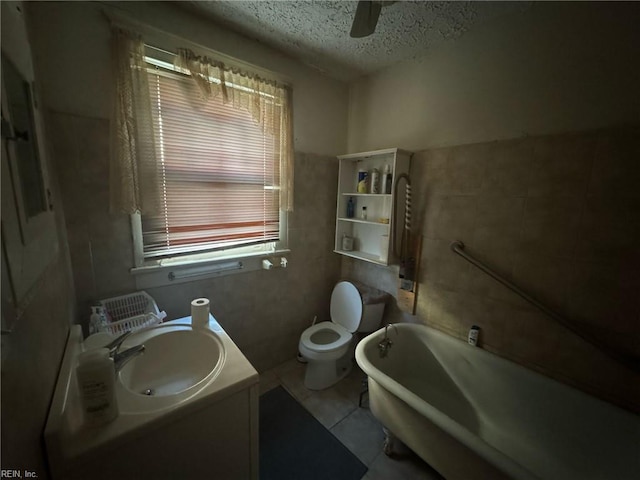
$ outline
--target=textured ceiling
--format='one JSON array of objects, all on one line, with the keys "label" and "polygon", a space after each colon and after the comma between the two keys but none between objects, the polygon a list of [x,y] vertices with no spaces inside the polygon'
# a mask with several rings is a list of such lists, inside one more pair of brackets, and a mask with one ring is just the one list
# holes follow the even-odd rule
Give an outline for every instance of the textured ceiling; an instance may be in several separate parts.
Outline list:
[{"label": "textured ceiling", "polygon": [[262,0],[258,1],[201,1],[179,2],[183,6],[229,28],[284,52],[311,66],[341,80],[350,80],[364,74],[368,74],[397,62],[425,55],[429,49],[441,42],[457,38],[477,23],[502,15],[525,9],[530,2],[403,1],[385,2],[374,34],[361,39],[351,38],[349,34],[358,1],[282,1]]}]

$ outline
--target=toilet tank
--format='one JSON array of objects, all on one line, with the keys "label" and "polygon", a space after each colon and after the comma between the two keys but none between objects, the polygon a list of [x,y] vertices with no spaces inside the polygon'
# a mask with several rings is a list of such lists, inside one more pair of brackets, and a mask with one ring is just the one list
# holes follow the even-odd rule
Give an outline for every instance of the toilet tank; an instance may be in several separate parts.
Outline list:
[{"label": "toilet tank", "polygon": [[388,293],[367,285],[357,282],[351,282],[358,290],[363,302],[363,309],[362,318],[359,326],[356,332],[369,333],[375,331],[380,327],[382,320],[386,303],[390,297]]},{"label": "toilet tank", "polygon": [[364,304],[362,318],[360,325],[357,330],[358,332],[369,333],[378,329],[381,324],[385,306],[385,303],[378,303],[376,304]]}]

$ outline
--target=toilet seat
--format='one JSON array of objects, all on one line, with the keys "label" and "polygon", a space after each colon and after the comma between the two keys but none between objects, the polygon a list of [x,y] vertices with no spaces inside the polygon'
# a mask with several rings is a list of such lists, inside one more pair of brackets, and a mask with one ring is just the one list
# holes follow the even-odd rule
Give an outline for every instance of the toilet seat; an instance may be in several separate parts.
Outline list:
[{"label": "toilet seat", "polygon": [[[327,353],[344,347],[352,340],[352,334],[346,330],[343,326],[329,321],[325,321],[316,324],[306,329],[301,335],[300,342],[308,349],[318,353]],[[311,338],[314,334],[323,330],[329,330],[340,336],[333,342],[326,344],[318,344],[313,342]]]},{"label": "toilet seat", "polygon": [[349,281],[340,281],[335,286],[331,294],[330,309],[331,321],[324,321],[309,327],[301,333],[298,347],[300,355],[307,361],[304,383],[305,387],[311,390],[322,390],[329,387],[348,375],[354,366],[353,357],[353,334],[363,328],[367,328],[371,331],[375,330],[380,322],[384,307],[384,302],[372,307],[379,307],[371,311],[372,305],[365,311],[365,303],[359,288]]}]

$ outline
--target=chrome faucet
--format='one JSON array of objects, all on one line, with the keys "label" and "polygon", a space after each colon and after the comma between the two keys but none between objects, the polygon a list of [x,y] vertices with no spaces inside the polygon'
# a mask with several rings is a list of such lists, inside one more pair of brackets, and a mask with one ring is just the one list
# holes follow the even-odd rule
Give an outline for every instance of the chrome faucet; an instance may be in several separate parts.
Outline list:
[{"label": "chrome faucet", "polygon": [[385,326],[385,332],[383,340],[378,344],[379,352],[380,357],[382,358],[386,357],[393,343],[388,336],[388,329],[391,325],[395,331],[397,336],[398,332],[396,326],[390,323]]},{"label": "chrome faucet", "polygon": [[124,366],[128,362],[139,355],[144,353],[145,349],[145,345],[141,344],[130,348],[122,352],[116,352],[113,357],[115,369],[116,372],[119,372]]},{"label": "chrome faucet", "polygon": [[132,333],[129,331],[124,333],[108,344],[104,347],[109,349],[110,356],[113,358],[115,370],[118,373],[124,366],[124,365],[137,356],[144,353],[145,347],[143,344],[132,347],[122,352],[118,351],[125,339]]},{"label": "chrome faucet", "polygon": [[133,332],[129,331],[128,331],[123,334],[122,334],[115,339],[104,347],[104,348],[108,348],[110,353],[110,355],[112,358],[119,349],[121,345],[128,336]]}]

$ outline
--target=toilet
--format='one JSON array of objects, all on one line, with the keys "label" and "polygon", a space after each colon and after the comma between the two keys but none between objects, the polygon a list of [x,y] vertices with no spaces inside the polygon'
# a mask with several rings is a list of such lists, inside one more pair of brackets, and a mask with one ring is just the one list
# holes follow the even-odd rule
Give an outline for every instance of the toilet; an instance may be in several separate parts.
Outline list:
[{"label": "toilet", "polygon": [[320,390],[330,387],[349,374],[353,366],[354,332],[370,333],[378,329],[381,323],[387,294],[367,286],[346,281],[341,281],[335,285],[331,297],[330,309],[331,321],[324,321],[311,326],[302,333],[299,343],[299,351],[307,361],[304,383],[307,388],[313,390]]}]

